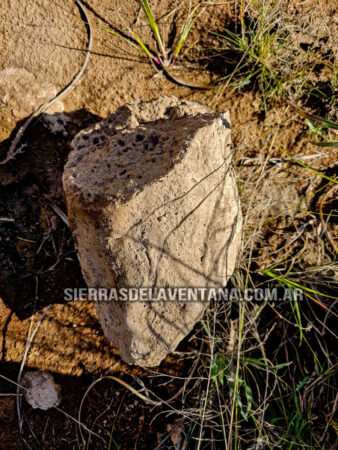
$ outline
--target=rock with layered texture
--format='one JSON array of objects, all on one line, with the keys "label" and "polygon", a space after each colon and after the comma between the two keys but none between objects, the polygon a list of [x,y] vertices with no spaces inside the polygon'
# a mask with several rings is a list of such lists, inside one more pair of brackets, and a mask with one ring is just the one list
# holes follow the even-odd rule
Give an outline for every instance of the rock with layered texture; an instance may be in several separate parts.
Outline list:
[{"label": "rock with layered texture", "polygon": [[[144,103],[126,104],[100,123],[78,134],[72,142],[73,148],[65,168],[63,179],[69,217],[83,273],[89,287],[223,287],[233,272],[240,243],[241,213],[232,164],[230,145],[231,132],[228,113],[214,114],[200,103],[181,101],[172,97],[165,97]],[[206,302],[113,302],[97,303],[97,310],[105,334],[112,344],[119,348],[121,356],[126,362],[146,366],[156,366],[185,337],[201,317],[206,307]]]}]

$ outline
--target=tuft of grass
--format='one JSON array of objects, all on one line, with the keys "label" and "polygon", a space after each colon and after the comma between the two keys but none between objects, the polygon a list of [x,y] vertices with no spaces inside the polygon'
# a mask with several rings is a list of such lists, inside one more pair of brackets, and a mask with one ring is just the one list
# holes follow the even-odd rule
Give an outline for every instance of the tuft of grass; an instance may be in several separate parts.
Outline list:
[{"label": "tuft of grass", "polygon": [[225,28],[222,32],[214,34],[220,39],[221,48],[226,56],[236,64],[233,70],[222,78],[229,85],[238,88],[256,82],[261,93],[265,109],[267,111],[267,103],[270,98],[274,99],[276,95],[285,93],[285,87],[298,81],[308,67],[289,73],[282,70],[280,66],[283,62],[285,51],[289,43],[290,35],[286,28],[281,25],[280,21],[278,5],[273,2],[264,2],[254,6],[256,15],[253,19],[245,20],[243,9],[241,7],[241,30],[237,33]]},{"label": "tuft of grass", "polygon": [[267,0],[260,1],[252,0],[247,1],[241,0],[239,24],[233,30],[228,28],[211,33],[219,39],[220,46],[216,50],[223,55],[227,72],[221,79],[224,83],[223,91],[227,86],[231,86],[235,89],[250,85],[258,89],[261,95],[265,112],[273,105],[277,96],[285,99],[296,94],[316,96],[326,101],[328,94],[312,85],[310,78],[316,67],[325,66],[328,71],[336,72],[337,68],[328,61],[320,57],[311,50],[304,51],[296,41],[292,23],[285,7],[281,1]]},{"label": "tuft of grass", "polygon": [[150,4],[149,0],[138,0],[139,5],[143,12],[147,23],[151,31],[152,36],[153,46],[149,46],[135,31],[128,26],[122,18],[121,19],[130,36],[119,30],[112,30],[107,28],[101,27],[101,29],[110,33],[124,40],[129,44],[143,53],[148,57],[151,63],[155,63],[160,68],[165,68],[175,63],[180,56],[182,49],[191,29],[197,18],[201,15],[205,8],[201,6],[198,1],[195,6],[189,8],[188,14],[180,31],[176,36],[170,49],[165,46],[165,40],[161,34],[158,21],[156,19]]},{"label": "tuft of grass", "polygon": [[[201,327],[193,338],[201,341],[201,351],[195,358],[198,373],[184,381],[184,394],[179,405],[168,404],[167,413],[175,414],[183,420],[187,448],[207,449],[215,443],[216,448],[250,449],[277,448],[295,449],[302,448],[333,448],[336,437],[336,424],[334,419],[337,397],[334,380],[338,365],[335,353],[335,322],[337,301],[332,275],[325,275],[335,269],[334,261],[327,266],[319,262],[317,267],[304,268],[301,251],[294,245],[286,256],[282,249],[300,240],[299,247],[310,237],[309,229],[305,226],[303,239],[296,222],[293,231],[284,229],[279,248],[273,255],[271,265],[257,267],[257,248],[264,231],[264,223],[268,222],[272,212],[254,196],[264,189],[264,184],[285,168],[275,166],[269,172],[262,160],[262,164],[245,169],[242,189],[249,193],[249,200],[243,201],[244,223],[244,236],[238,267],[228,286],[237,288],[242,294],[242,298],[227,302],[215,302],[201,322]],[[259,301],[248,301],[245,297],[245,290],[263,286],[278,289],[278,302],[265,297]],[[301,163],[300,169],[314,177],[320,175],[325,183],[333,184],[334,179]],[[301,298],[293,295],[296,291],[303,294]],[[319,238],[316,245],[324,249]],[[268,148],[261,151],[267,157]],[[267,248],[267,256],[272,249]]]}]

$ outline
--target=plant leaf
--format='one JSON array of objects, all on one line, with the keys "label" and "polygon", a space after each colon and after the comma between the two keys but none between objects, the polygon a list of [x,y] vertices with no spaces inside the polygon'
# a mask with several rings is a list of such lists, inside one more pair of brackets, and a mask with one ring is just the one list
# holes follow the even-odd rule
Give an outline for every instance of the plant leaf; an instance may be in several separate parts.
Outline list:
[{"label": "plant leaf", "polygon": [[338,141],[334,141],[330,142],[329,141],[319,142],[310,141],[311,144],[321,147],[334,148],[338,148]]}]

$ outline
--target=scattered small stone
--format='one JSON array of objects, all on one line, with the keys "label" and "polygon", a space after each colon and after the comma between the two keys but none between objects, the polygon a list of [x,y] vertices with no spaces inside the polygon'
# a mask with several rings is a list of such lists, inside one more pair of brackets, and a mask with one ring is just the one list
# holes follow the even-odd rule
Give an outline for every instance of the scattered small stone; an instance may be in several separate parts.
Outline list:
[{"label": "scattered small stone", "polygon": [[38,408],[43,410],[47,410],[53,407],[58,406],[61,400],[61,387],[55,383],[53,377],[50,373],[43,371],[37,371],[35,372],[29,372],[25,374],[22,380],[22,384],[27,390],[24,391],[24,395],[26,400],[34,409]]}]

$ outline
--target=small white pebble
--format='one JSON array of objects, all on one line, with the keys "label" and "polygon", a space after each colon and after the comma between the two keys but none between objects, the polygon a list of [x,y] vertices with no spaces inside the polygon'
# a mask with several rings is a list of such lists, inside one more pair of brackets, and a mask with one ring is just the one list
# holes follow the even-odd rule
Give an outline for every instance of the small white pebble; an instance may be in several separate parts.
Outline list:
[{"label": "small white pebble", "polygon": [[41,371],[37,371],[35,372],[29,372],[25,374],[22,380],[22,384],[26,389],[24,395],[26,400],[34,409],[38,408],[43,410],[47,410],[59,404],[61,400],[61,387],[54,382],[52,375],[47,372]]}]

